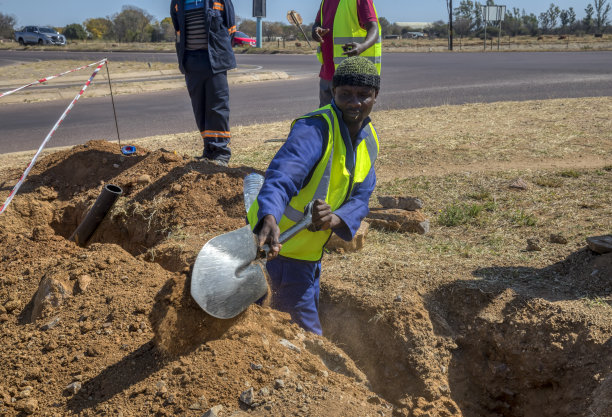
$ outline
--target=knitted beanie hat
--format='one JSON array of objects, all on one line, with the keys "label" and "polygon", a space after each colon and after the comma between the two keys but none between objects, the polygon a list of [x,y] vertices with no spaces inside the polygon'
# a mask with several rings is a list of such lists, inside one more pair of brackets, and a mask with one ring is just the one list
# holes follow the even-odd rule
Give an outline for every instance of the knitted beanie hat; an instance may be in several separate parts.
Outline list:
[{"label": "knitted beanie hat", "polygon": [[380,78],[375,64],[366,58],[361,56],[353,56],[345,59],[341,63],[336,69],[333,78],[333,87],[344,86],[342,85],[371,87],[376,89],[378,91],[380,88]]}]

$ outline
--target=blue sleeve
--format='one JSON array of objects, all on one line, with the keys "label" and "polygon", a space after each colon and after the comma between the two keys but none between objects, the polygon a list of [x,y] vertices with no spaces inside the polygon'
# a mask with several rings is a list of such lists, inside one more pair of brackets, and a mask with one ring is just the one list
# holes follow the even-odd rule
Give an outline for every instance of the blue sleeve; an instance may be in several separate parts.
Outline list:
[{"label": "blue sleeve", "polygon": [[301,119],[297,121],[291,130],[286,142],[277,153],[271,162],[265,174],[265,180],[257,199],[259,205],[258,218],[259,223],[266,215],[271,214],[279,222],[289,202],[303,187],[309,178],[312,171],[322,156],[324,149],[324,138],[328,138],[328,128],[326,123],[322,118],[316,118]]},{"label": "blue sleeve", "polygon": [[370,197],[375,187],[376,181],[376,175],[373,166],[363,182],[355,186],[352,194],[348,201],[333,212],[342,220],[343,224],[332,230],[342,239],[348,241],[352,240],[360,226],[361,222],[369,212],[369,203]]},{"label": "blue sleeve", "polygon": [[228,30],[230,37],[233,38],[235,34],[236,30],[236,26],[235,15],[233,4],[231,0],[225,0],[224,3],[225,3],[224,8],[225,14],[224,18],[225,22],[224,22]]}]

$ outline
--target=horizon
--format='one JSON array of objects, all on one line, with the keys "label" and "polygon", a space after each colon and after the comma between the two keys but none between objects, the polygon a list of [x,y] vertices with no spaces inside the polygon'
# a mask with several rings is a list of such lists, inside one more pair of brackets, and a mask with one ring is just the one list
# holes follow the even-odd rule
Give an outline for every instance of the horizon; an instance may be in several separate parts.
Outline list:
[{"label": "horizon", "polygon": [[[109,0],[102,4],[94,3],[86,3],[76,0],[64,0],[64,9],[58,8],[57,3],[35,0],[27,3],[2,0],[0,4],[0,12],[16,17],[16,27],[31,25],[62,27],[74,23],[82,23],[89,18],[109,17],[121,11],[124,6],[135,6],[153,16],[154,20],[160,21],[169,16],[169,0]],[[392,23],[399,22],[424,22],[447,21],[446,0],[435,0],[423,4],[414,0],[373,0],[379,15]],[[306,25],[314,21],[320,0],[267,0],[267,17],[262,20],[269,22],[286,22],[286,12],[293,9],[300,13]],[[551,0],[516,0],[512,2],[497,1],[498,5],[506,5],[508,11],[515,7],[528,13],[538,15],[548,9]],[[252,0],[233,0],[236,17],[253,20],[252,13]],[[563,10],[573,6],[579,20],[584,16],[584,8],[592,1],[585,1],[578,7],[575,1],[563,0],[554,3]],[[454,6],[459,5],[459,0],[455,0]]]}]

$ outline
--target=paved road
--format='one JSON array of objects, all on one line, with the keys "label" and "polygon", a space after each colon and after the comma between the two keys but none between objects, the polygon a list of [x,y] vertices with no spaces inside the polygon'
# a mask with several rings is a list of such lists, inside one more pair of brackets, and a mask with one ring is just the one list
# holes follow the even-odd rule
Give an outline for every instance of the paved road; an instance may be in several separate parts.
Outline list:
[{"label": "paved road", "polygon": [[[434,106],[448,104],[575,97],[612,96],[612,52],[533,53],[458,53],[388,54],[384,56],[382,89],[376,109],[389,109]],[[289,119],[312,110],[318,103],[316,74],[318,66],[313,56],[291,55],[238,55],[239,65],[261,66],[265,70],[282,70],[294,76],[293,80],[233,85],[231,89],[231,125]],[[118,96],[116,100],[119,122],[122,138],[127,139],[153,135],[191,131],[196,129],[188,97],[184,90],[166,92]],[[0,105],[0,153],[36,148],[68,103],[55,101],[43,103]],[[112,139],[116,137],[109,98],[93,98],[80,101],[50,143],[55,146],[76,144],[91,139]],[[175,59],[173,54],[113,54],[113,59],[126,59],[130,58],[167,60]],[[13,55],[11,59],[28,58],[43,59],[36,55]],[[88,55],[81,58],[87,61],[96,59],[100,56]],[[63,53],[53,53],[52,57],[66,58]],[[0,59],[10,59],[4,53],[0,53]]]}]

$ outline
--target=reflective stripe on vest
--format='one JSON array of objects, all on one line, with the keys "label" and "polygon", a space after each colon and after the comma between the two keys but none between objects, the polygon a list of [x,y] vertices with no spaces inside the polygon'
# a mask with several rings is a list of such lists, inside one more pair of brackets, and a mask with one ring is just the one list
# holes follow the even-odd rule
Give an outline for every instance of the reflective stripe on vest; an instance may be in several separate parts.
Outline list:
[{"label": "reflective stripe on vest", "polygon": [[[340,0],[334,20],[333,29],[333,57],[335,68],[348,56],[343,55],[344,51],[341,47],[350,42],[361,43],[365,41],[368,31],[360,27],[356,0]],[[378,16],[375,6],[373,6],[377,19],[379,37],[375,44],[359,55],[367,58],[376,65],[379,76],[381,72],[382,54],[382,34]],[[317,50],[317,56],[320,62],[323,63],[323,59],[320,47]],[[320,8],[321,14],[320,24],[324,21],[323,16],[323,4],[325,0],[322,0]]]},{"label": "reflective stripe on vest", "polygon": [[[326,201],[331,207],[333,211],[340,207],[351,195],[355,185],[364,181],[373,166],[378,154],[379,146],[376,132],[370,123],[365,127],[368,136],[355,148],[355,171],[351,174],[343,163],[347,155],[345,143],[341,135],[339,123],[336,112],[329,105],[293,121],[292,127],[297,120],[312,117],[321,117],[327,122],[329,134],[327,146],[323,155],[315,167],[310,181],[291,200],[285,210],[282,218],[279,223],[281,233],[303,218],[303,208],[311,201],[318,198]],[[323,247],[331,235],[331,230],[315,232],[304,230],[283,245],[280,255],[290,258],[311,261],[318,261],[322,257]],[[247,217],[252,228],[257,224],[259,206],[256,200],[249,210]]]}]

